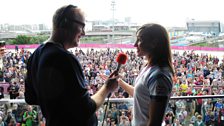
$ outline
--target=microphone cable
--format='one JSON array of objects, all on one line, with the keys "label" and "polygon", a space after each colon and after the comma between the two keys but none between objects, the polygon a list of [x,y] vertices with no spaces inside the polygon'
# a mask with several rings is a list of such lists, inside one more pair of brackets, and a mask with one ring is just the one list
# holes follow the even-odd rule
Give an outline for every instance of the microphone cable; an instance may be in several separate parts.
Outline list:
[{"label": "microphone cable", "polygon": [[[113,75],[112,73],[109,77],[110,78],[114,75],[116,75],[117,77],[120,68],[122,64],[125,64],[127,60],[128,59],[126,54],[122,53],[119,53],[116,59],[116,61],[118,64],[118,65]],[[106,97],[108,98],[106,102],[106,108],[105,108],[103,120],[102,125],[103,126],[105,119],[107,115],[106,112],[107,114],[107,110],[109,102],[109,98],[110,98],[112,93],[108,93],[110,94]]]},{"label": "microphone cable", "polygon": [[104,126],[104,122],[107,115],[107,110],[109,102],[109,99],[111,95],[111,93],[107,96],[106,107],[104,110],[104,114],[103,119],[102,126]]}]

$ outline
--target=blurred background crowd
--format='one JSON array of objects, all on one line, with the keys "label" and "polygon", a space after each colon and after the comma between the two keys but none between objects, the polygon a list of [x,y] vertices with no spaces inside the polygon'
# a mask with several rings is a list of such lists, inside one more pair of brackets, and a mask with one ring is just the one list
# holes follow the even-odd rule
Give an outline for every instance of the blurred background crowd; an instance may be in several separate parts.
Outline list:
[{"label": "blurred background crowd", "polygon": [[[175,75],[173,79],[173,89],[172,96],[190,96],[213,95],[224,95],[224,57],[222,58],[209,54],[201,53],[197,53],[193,50],[188,51],[173,51],[173,63],[175,70]],[[128,54],[128,62],[120,68],[120,74],[125,81],[134,86],[134,81],[141,69],[145,64],[144,58],[137,57],[135,51],[130,49],[126,50],[120,49],[77,49],[70,50],[79,60],[82,66],[85,77],[85,85],[91,96],[98,91],[98,89],[105,83],[100,77],[101,74],[110,75],[111,72],[116,69],[117,64],[115,60],[118,53],[122,52]],[[224,126],[224,99],[220,98],[209,98],[205,99],[188,99],[170,100],[164,120],[163,125],[170,126],[186,126],[190,125],[195,126],[203,125],[207,126],[211,125],[218,126]],[[26,63],[29,57],[32,53],[31,51],[24,49],[17,49],[5,52],[3,59],[3,66],[0,75],[0,98],[19,99],[24,99],[24,83],[26,71]],[[44,125],[44,119],[38,106],[31,106],[24,103],[0,103],[0,126],[12,126],[16,125],[31,126],[35,126]],[[106,126],[130,126],[132,119],[132,103],[128,102],[111,102],[108,106],[106,118],[104,124]],[[118,88],[111,96],[111,98],[132,98],[122,88]],[[104,109],[102,106],[97,113],[99,121],[99,125],[102,123],[104,114]]]}]

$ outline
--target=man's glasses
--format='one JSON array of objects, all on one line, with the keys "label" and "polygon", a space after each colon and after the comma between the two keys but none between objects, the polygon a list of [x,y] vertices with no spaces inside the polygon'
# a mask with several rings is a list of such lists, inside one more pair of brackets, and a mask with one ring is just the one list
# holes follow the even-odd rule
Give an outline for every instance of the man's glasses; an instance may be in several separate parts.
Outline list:
[{"label": "man's glasses", "polygon": [[85,23],[82,22],[75,19],[66,18],[69,20],[78,24],[79,24],[84,28],[85,27]]},{"label": "man's glasses", "polygon": [[67,20],[66,19],[70,21],[74,22],[81,25],[83,28],[84,30],[85,25],[86,24],[82,22],[75,19],[72,19],[66,16],[65,14],[72,8],[77,8],[77,6],[72,5],[68,5],[63,11],[59,20],[59,26],[63,19]]}]

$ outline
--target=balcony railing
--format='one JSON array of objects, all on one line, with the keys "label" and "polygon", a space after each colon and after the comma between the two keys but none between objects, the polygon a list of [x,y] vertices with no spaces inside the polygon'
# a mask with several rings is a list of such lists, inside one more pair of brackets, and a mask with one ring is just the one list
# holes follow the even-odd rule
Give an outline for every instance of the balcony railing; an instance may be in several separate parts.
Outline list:
[{"label": "balcony railing", "polygon": [[[164,118],[164,124],[167,123],[176,123],[180,122],[183,126],[188,126],[192,124],[196,121],[197,121],[197,117],[201,116],[204,123],[215,123],[221,125],[219,126],[224,125],[224,99],[224,95],[205,95],[201,96],[175,96],[171,97],[167,110],[167,112]],[[122,113],[126,113],[125,114],[129,120],[128,119],[130,125],[131,125],[131,121],[130,121],[132,116],[132,110],[133,102],[133,98],[110,98],[108,107],[106,115],[104,125],[109,125],[109,123],[117,123],[117,126],[122,123]],[[25,106],[27,105],[24,99],[1,99],[0,102],[1,105],[12,103],[11,104],[17,104]],[[100,108],[97,112],[97,114],[99,121],[99,126],[101,126],[102,125],[103,117],[105,113],[105,105]],[[203,99],[203,105],[199,106],[195,102],[200,99]],[[216,105],[217,101],[221,101],[221,106]],[[169,114],[171,112],[173,114],[172,118]],[[114,117],[115,112],[117,115],[117,117]],[[112,109],[113,107],[114,105],[116,109]],[[42,125],[45,121],[41,121]],[[207,101],[211,101],[212,103],[211,104]],[[210,108],[207,106],[212,105]],[[171,108],[175,106],[177,107],[175,108]],[[213,116],[215,118],[212,120]],[[198,107],[200,107],[199,109],[198,111]],[[198,113],[198,115],[195,114]],[[122,107],[120,106],[123,105]]]},{"label": "balcony railing", "polygon": [[[202,95],[200,96],[173,96],[169,99],[171,100],[186,99],[201,99],[216,98],[224,98],[224,95]],[[26,99],[0,99],[0,103],[26,103],[25,100]],[[112,102],[133,102],[133,98],[110,98],[109,101]]]}]

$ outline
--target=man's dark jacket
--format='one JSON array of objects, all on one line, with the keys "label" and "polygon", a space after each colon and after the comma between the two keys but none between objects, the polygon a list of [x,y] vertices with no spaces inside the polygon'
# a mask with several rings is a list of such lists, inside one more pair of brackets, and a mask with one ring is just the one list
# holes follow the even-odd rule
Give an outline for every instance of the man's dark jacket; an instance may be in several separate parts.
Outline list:
[{"label": "man's dark jacket", "polygon": [[53,43],[46,43],[37,48],[31,56],[28,61],[27,66],[27,74],[25,84],[25,101],[29,104],[36,105],[40,105],[43,114],[46,119],[46,126],[93,126],[97,125],[97,120],[95,114],[96,107],[96,103],[91,99],[89,94],[87,90],[84,86],[84,77],[82,68],[79,62],[75,56],[68,51],[64,49],[61,45]]}]

